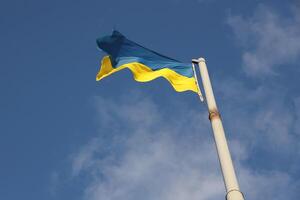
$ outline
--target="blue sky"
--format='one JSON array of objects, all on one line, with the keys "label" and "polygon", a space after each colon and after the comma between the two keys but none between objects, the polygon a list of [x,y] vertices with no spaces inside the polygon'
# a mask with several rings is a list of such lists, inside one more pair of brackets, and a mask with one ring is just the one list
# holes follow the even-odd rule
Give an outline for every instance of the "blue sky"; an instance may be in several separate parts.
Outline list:
[{"label": "blue sky", "polygon": [[1,47],[0,72],[0,123],[0,199],[10,200],[21,199],[62,200],[66,199],[83,200],[135,200],[139,199],[174,200],[211,200],[224,198],[224,188],[205,106],[199,102],[197,95],[190,93],[176,93],[166,80],[160,79],[147,83],[139,83],[134,81],[130,72],[125,70],[107,78],[100,82],[94,81],[103,53],[97,50],[95,41],[97,37],[109,34],[114,27],[134,41],[168,56],[187,62],[194,58],[205,56],[235,164],[241,188],[247,199],[263,200],[268,199],[282,200],[299,198],[300,176],[300,93],[299,86],[300,28],[299,1],[250,1],[184,0],[145,1],[137,0],[121,1],[117,0],[85,1],[12,1],[0,2]]}]

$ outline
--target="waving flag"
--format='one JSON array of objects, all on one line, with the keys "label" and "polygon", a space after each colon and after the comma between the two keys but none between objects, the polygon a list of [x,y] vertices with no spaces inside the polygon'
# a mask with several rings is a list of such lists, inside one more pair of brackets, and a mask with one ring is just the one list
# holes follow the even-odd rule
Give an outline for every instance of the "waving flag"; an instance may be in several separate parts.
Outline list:
[{"label": "waving flag", "polygon": [[204,90],[211,123],[216,146],[226,189],[226,200],[244,200],[243,193],[240,191],[232,161],[220,115],[218,111],[215,99],[206,64],[204,58],[194,59],[192,60],[192,64],[185,64],[157,53],[139,45],[129,40],[119,32],[113,31],[112,35],[101,38],[97,40],[98,47],[105,51],[108,55],[103,58],[101,68],[97,75],[96,80],[100,80],[105,77],[111,74],[126,68],[130,69],[132,72],[136,81],[147,82],[159,77],[163,77],[168,80],[175,90],[179,92],[190,90],[198,93],[201,101],[204,101],[198,84],[194,66],[196,64],[199,66],[201,78]]},{"label": "waving flag", "polygon": [[146,48],[128,39],[118,31],[113,31],[112,35],[97,39],[97,46],[108,54],[108,56],[103,57],[101,67],[95,79],[98,81],[116,72],[126,68],[130,69],[133,74],[135,81],[144,82],[150,81],[159,77],[163,77],[170,82],[170,83],[176,91],[180,92],[189,90],[198,93],[198,89],[193,69],[192,64],[182,63],[176,60],[167,57]]}]

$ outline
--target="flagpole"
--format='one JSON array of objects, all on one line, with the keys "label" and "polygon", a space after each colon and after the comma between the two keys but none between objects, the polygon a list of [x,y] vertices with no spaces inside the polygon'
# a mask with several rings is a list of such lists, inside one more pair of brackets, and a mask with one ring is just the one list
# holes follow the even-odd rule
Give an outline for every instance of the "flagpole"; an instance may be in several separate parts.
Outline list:
[{"label": "flagpole", "polygon": [[233,164],[228,146],[223,127],[220,115],[218,111],[215,99],[207,68],[204,57],[197,59],[193,59],[192,62],[198,64],[200,69],[200,73],[207,103],[209,113],[209,117],[212,127],[217,151],[219,160],[221,167],[224,182],[226,190],[226,200],[244,200],[244,196],[240,191]]}]

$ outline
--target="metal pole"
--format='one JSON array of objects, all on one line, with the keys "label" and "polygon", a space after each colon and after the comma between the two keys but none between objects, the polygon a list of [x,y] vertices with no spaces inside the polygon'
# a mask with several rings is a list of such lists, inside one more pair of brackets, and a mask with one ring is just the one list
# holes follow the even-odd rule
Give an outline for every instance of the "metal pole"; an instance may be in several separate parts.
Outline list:
[{"label": "metal pole", "polygon": [[232,161],[224,131],[220,115],[218,111],[212,88],[206,64],[204,58],[200,58],[198,59],[193,59],[192,62],[198,64],[200,69],[200,73],[205,93],[205,95],[209,112],[209,117],[212,126],[214,137],[215,142],[220,163],[224,181],[226,190],[226,200],[244,200],[243,194],[240,192],[238,183]]}]

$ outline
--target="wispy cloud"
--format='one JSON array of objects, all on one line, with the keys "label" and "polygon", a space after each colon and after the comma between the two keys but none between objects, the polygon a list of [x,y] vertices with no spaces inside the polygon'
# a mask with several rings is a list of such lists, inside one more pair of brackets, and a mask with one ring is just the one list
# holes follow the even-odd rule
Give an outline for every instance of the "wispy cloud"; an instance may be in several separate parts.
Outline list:
[{"label": "wispy cloud", "polygon": [[[155,104],[150,100],[146,98],[133,98],[129,104],[123,105],[115,101],[103,99],[99,97],[96,100],[98,105],[109,105],[106,109],[101,109],[100,114],[101,126],[108,131],[117,124],[126,124],[126,128],[117,137],[126,134],[121,140],[122,144],[113,135],[108,144],[101,142],[103,135],[93,139],[88,144],[83,146],[76,156],[73,157],[73,175],[77,175],[83,173],[90,175],[93,180],[85,191],[85,199],[91,200],[102,199],[112,200],[119,199],[174,199],[198,199],[202,196],[203,199],[209,199],[218,198],[222,196],[223,187],[221,178],[218,169],[210,166],[218,166],[213,144],[207,141],[202,141],[189,129],[182,127],[181,123],[166,124],[162,121],[156,120],[162,118],[159,110]],[[188,119],[197,118],[197,120],[203,116],[190,116],[194,113],[191,112],[185,116]],[[208,127],[204,122],[204,126],[196,129],[205,131]],[[188,121],[183,117],[179,119],[184,124]],[[115,121],[109,121],[109,115],[114,116]],[[103,154],[108,145],[111,151]],[[123,102],[129,100],[122,99]]]},{"label": "wispy cloud", "polygon": [[[166,116],[167,112],[151,99],[137,95],[130,95],[130,97],[123,97],[118,100],[105,99],[98,96],[95,100],[99,115],[100,134],[85,145],[73,156],[73,177],[88,176],[90,181],[84,191],[84,200],[115,200],[119,199],[130,200],[140,199],[175,200],[194,199],[201,200],[219,199],[224,198],[224,188],[208,121],[206,113],[199,113],[190,108],[180,108],[179,103],[176,112],[176,121],[168,120]],[[287,172],[275,167],[271,170],[264,170],[263,164],[259,170],[243,164],[254,155],[252,151],[261,144],[259,138],[262,133],[260,129],[267,135],[265,144],[274,144],[272,136],[277,134],[275,129],[279,129],[278,133],[284,140],[278,139],[275,147],[285,144],[287,140],[293,144],[289,131],[285,130],[291,127],[290,123],[282,122],[276,115],[283,110],[272,111],[274,107],[279,106],[274,104],[264,116],[265,111],[251,113],[251,115],[245,118],[240,117],[227,124],[228,130],[234,129],[235,136],[231,135],[230,146],[233,153],[242,188],[248,198],[260,200],[268,198],[282,200],[288,197],[295,197],[297,187],[299,183]],[[250,90],[241,85],[241,90],[247,92],[255,97],[249,98],[247,102],[254,102],[258,99],[264,99],[265,89]],[[240,116],[245,110],[233,110],[232,115]],[[233,105],[224,108],[224,112],[230,113]],[[290,152],[283,147],[282,151]],[[279,190],[282,194],[278,195]]]},{"label": "wispy cloud", "polygon": [[300,54],[300,21],[299,8],[290,9],[290,15],[286,16],[277,13],[269,7],[262,5],[260,5],[251,17],[244,17],[241,15],[231,15],[228,17],[227,22],[231,27],[238,41],[243,46],[243,54],[242,56],[244,69],[246,73],[252,76],[260,76],[276,74],[276,68],[284,66],[284,65],[293,63],[297,60],[299,60]]},{"label": "wispy cloud", "polygon": [[73,176],[77,176],[82,170],[87,169],[88,169],[94,165],[95,160],[93,156],[97,151],[99,148],[100,143],[99,139],[96,138],[89,141],[89,143],[85,145],[80,149],[79,153],[73,156],[72,161],[72,174]]},{"label": "wispy cloud", "polygon": [[[216,91],[222,95],[222,99],[225,103],[223,109],[227,119],[233,119],[227,122],[227,124],[229,133],[236,133],[231,135],[234,139],[238,139],[242,143],[252,150],[256,150],[260,149],[261,153],[266,153],[270,156],[268,159],[278,163],[282,161],[281,159],[286,158],[292,155],[296,158],[295,151],[296,153],[300,143],[293,127],[297,124],[297,108],[298,98],[293,95],[289,95],[288,91],[281,87],[280,83],[269,86],[266,84],[255,87],[247,87],[245,82],[234,79],[224,79],[216,82]],[[275,166],[273,168],[281,167],[281,165]]]}]

